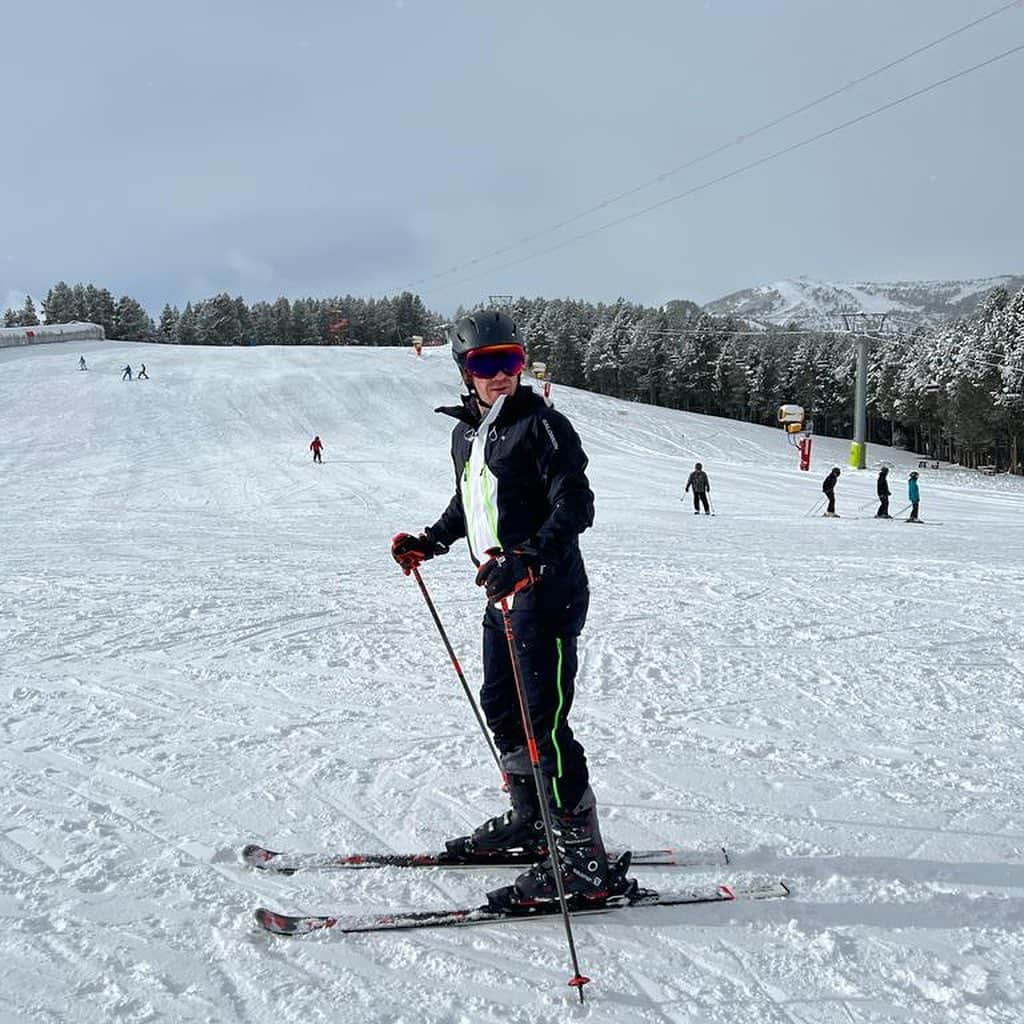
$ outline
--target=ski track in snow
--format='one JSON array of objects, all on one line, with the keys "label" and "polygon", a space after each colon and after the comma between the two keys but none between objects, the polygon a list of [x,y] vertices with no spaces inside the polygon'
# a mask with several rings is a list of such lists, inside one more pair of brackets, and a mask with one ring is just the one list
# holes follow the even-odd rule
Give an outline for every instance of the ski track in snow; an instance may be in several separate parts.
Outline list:
[{"label": "ski track in snow", "polygon": [[[257,933],[250,912],[260,903],[288,912],[347,912],[473,904],[511,872],[371,871],[280,878],[245,871],[236,858],[245,841],[296,850],[428,850],[503,808],[495,770],[417,590],[389,560],[390,535],[432,522],[452,493],[447,420],[431,412],[458,394],[448,353],[361,349],[195,349],[95,342],[0,351],[0,699],[0,1022],[527,1022],[565,1020],[573,1000],[563,930],[557,921],[372,936],[321,935],[287,941]],[[870,519],[875,473],[842,473],[838,522],[808,516],[829,464],[845,465],[846,441],[816,438],[814,472],[802,475],[782,432],[555,388],[556,404],[572,418],[590,456],[598,522],[583,538],[594,595],[581,649],[574,725],[587,748],[610,845],[727,845],[730,868],[643,872],[648,884],[667,886],[759,876],[787,878],[795,890],[789,901],[644,910],[579,920],[575,927],[592,1022],[989,1023],[1024,1020],[1024,524],[1024,481],[952,471],[922,471],[924,529]],[[480,605],[464,545],[423,572],[472,685],[479,681]],[[681,487],[696,459],[709,468],[717,516],[695,518]],[[898,510],[913,456],[872,446],[871,457],[892,463]],[[118,367],[144,359],[152,380],[121,383]],[[325,439],[325,465],[312,466],[306,446],[315,432]]]}]

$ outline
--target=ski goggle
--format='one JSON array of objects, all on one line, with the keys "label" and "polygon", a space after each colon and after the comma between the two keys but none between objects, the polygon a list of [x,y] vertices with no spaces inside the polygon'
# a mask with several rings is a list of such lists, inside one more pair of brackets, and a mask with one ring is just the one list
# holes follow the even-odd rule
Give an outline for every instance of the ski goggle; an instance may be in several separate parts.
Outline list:
[{"label": "ski goggle", "polygon": [[515,376],[522,372],[526,360],[524,347],[518,344],[504,344],[470,350],[465,356],[465,367],[468,373],[475,378],[490,379],[501,373],[510,376]]}]

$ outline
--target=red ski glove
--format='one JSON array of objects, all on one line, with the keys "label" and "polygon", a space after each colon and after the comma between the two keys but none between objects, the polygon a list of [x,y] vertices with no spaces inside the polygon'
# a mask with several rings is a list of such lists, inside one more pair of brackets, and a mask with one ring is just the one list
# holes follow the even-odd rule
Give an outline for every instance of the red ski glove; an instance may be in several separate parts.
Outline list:
[{"label": "red ski glove", "polygon": [[425,531],[417,537],[406,533],[396,534],[393,538],[391,548],[392,556],[403,570],[405,575],[409,575],[413,569],[417,569],[424,561],[447,552],[448,548],[436,540],[429,531]]}]

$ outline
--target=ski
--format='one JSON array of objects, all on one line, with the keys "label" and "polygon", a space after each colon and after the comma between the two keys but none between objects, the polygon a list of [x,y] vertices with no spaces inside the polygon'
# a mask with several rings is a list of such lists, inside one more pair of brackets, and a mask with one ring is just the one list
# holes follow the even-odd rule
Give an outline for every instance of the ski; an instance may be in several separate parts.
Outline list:
[{"label": "ski", "polygon": [[[469,909],[400,911],[391,913],[360,916],[288,916],[262,908],[255,910],[255,919],[260,928],[275,935],[295,936],[328,929],[346,933],[371,932],[440,927],[454,927],[535,919],[561,914],[558,901],[550,901],[509,911],[487,905]],[[675,891],[659,891],[636,886],[629,892],[596,906],[581,905],[569,906],[573,916],[600,914],[634,908],[785,898],[792,894],[790,889],[782,880],[743,885],[714,885]]]},{"label": "ski", "polygon": [[[249,867],[275,874],[291,875],[301,871],[324,872],[340,870],[390,867],[409,868],[477,868],[527,866],[542,858],[534,851],[506,851],[499,854],[480,854],[468,857],[447,852],[396,854],[380,853],[346,854],[289,853],[270,850],[256,844],[249,844],[242,850],[242,861]],[[724,847],[703,849],[660,849],[635,851],[632,855],[632,866],[666,866],[685,867],[720,866],[730,863]],[[609,861],[617,860],[620,853],[608,852]]]}]

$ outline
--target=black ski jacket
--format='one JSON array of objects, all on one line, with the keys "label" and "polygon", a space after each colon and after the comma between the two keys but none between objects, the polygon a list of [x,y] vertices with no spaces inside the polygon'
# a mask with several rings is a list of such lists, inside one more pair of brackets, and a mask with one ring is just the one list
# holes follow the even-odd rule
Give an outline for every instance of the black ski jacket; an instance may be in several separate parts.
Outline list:
[{"label": "black ski jacket", "polygon": [[827,495],[831,495],[834,491],[838,477],[836,474],[830,472],[823,481],[822,486],[822,491]]},{"label": "black ski jacket", "polygon": [[709,478],[704,470],[695,470],[690,473],[684,492],[685,493],[692,489],[697,494],[704,494],[710,492]]},{"label": "black ski jacket", "polygon": [[457,489],[445,511],[428,531],[445,546],[467,536],[473,561],[479,566],[491,546],[520,549],[532,555],[543,567],[542,576],[550,575],[565,582],[586,586],[586,576],[577,536],[594,523],[594,498],[585,472],[588,462],[579,438],[568,419],[527,386],[520,384],[515,393],[488,411],[480,408],[474,396],[463,396],[461,406],[435,409],[459,420],[452,432],[451,449]]},{"label": "black ski jacket", "polygon": [[880,498],[891,496],[891,491],[888,485],[888,473],[880,473],[877,479],[877,496]]}]

